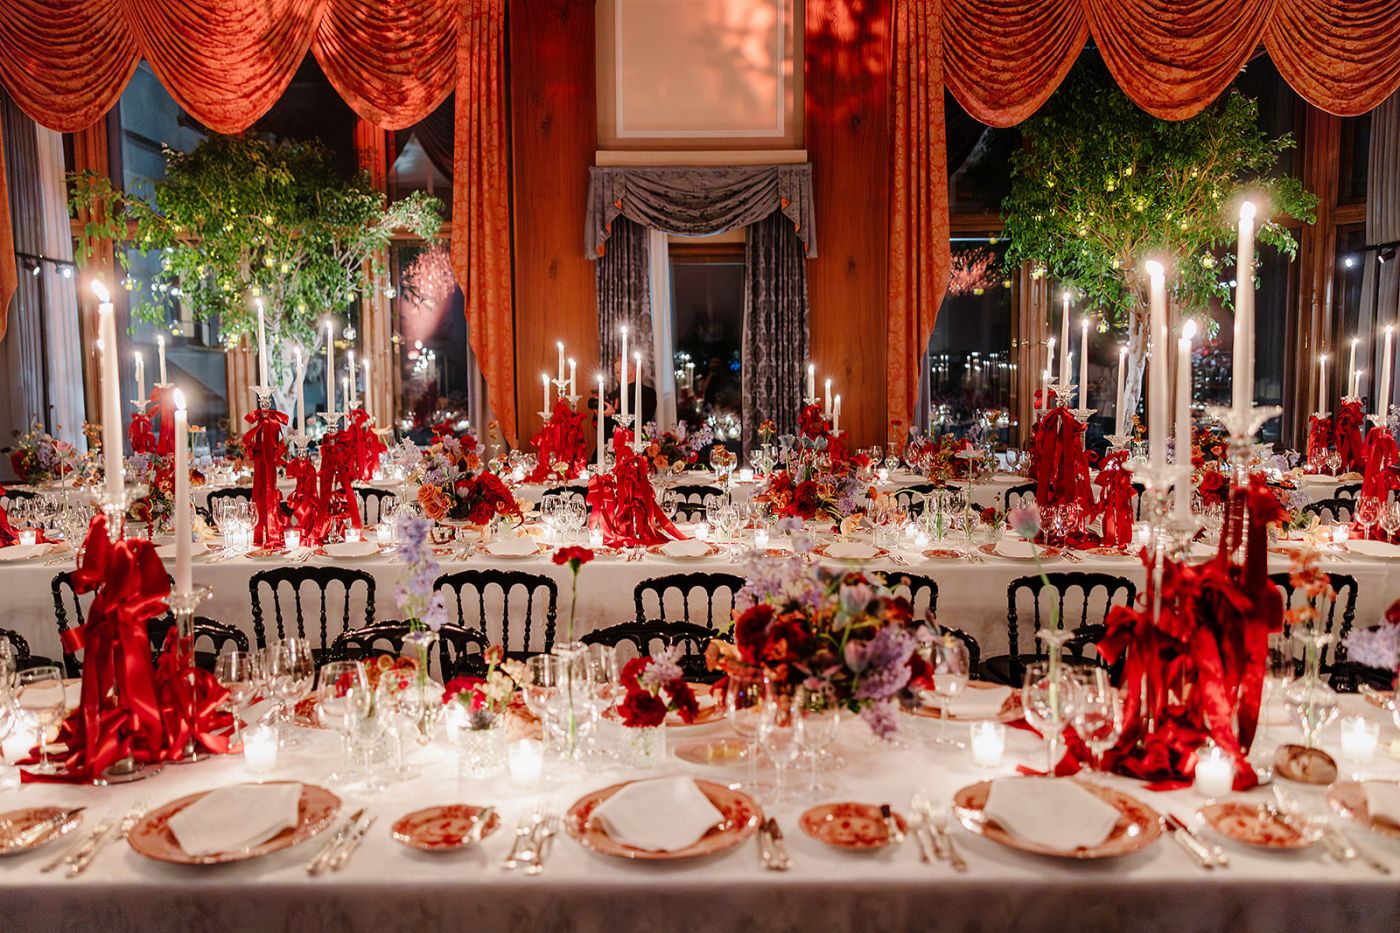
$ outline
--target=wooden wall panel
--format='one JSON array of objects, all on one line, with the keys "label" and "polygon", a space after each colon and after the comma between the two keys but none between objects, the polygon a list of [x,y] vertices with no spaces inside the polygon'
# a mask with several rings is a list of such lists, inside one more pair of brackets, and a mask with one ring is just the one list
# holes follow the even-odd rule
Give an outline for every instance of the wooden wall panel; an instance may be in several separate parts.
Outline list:
[{"label": "wooden wall panel", "polygon": [[540,428],[541,371],[556,371],[556,340],[563,340],[578,363],[578,381],[585,395],[598,367],[597,309],[594,266],[584,257],[583,236],[589,168],[596,148],[594,38],[594,4],[567,0],[516,0],[511,5],[509,62],[512,132],[512,193],[518,428],[521,446]]},{"label": "wooden wall panel", "polygon": [[819,257],[808,262],[812,356],[822,380],[828,374],[843,397],[842,422],[855,445],[886,444],[886,308],[888,239],[890,112],[890,0],[807,0],[805,7],[805,142],[813,169]]}]

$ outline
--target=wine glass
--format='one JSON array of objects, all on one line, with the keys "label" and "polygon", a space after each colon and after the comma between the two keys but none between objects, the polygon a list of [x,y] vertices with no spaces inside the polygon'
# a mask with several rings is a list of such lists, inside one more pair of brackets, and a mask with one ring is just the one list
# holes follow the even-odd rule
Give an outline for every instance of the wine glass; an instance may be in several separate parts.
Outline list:
[{"label": "wine glass", "polygon": [[412,688],[412,681],[416,674],[400,675],[386,674],[380,677],[374,695],[377,716],[380,722],[380,730],[389,734],[393,741],[394,761],[392,775],[399,780],[408,780],[417,776],[418,771],[407,765],[404,753],[405,740],[415,736],[417,720],[420,714],[417,692]]},{"label": "wine glass", "polygon": [[969,655],[966,644],[955,637],[945,635],[940,639],[936,639],[930,649],[929,663],[933,670],[932,676],[935,694],[940,698],[939,729],[935,744],[946,747],[961,748],[963,743],[948,738],[947,729],[948,709],[953,700],[964,690],[969,679]]},{"label": "wine glass", "polygon": [[674,491],[669,489],[662,493],[659,503],[663,513],[668,520],[674,521],[679,507],[679,495]]},{"label": "wine glass", "polygon": [[256,655],[250,651],[232,650],[219,655],[215,662],[215,678],[229,692],[226,705],[233,717],[234,723],[233,746],[241,745],[242,720],[241,713],[258,692],[258,675],[256,669]]},{"label": "wine glass", "polygon": [[1073,704],[1075,730],[1092,755],[1092,770],[1102,771],[1103,754],[1116,743],[1121,735],[1123,724],[1123,704],[1119,691],[1110,684],[1107,671],[1099,667],[1078,670],[1076,695]]},{"label": "wine glass", "polygon": [[1027,665],[1023,679],[1022,698],[1026,720],[1045,737],[1047,748],[1047,773],[1054,775],[1060,731],[1073,714],[1073,681],[1063,664],[1057,665],[1057,670],[1052,677],[1050,661],[1035,661]]},{"label": "wine glass", "polygon": [[1361,525],[1364,538],[1371,538],[1370,529],[1380,522],[1381,505],[1375,497],[1362,497],[1358,501],[1354,517],[1357,524]]},{"label": "wine glass", "polygon": [[[307,695],[313,683],[315,672],[314,658],[306,640],[301,638],[289,638],[268,648],[264,657],[268,687],[279,706],[278,723],[286,725],[293,723],[292,708],[294,703]],[[279,743],[285,747],[295,747],[301,743],[284,730],[279,731]]]},{"label": "wine glass", "polygon": [[558,736],[560,717],[559,697],[562,691],[565,673],[563,659],[554,655],[534,655],[525,660],[528,674],[527,683],[522,686],[522,694],[529,711],[540,720],[547,738],[554,738]]},{"label": "wine glass", "polygon": [[794,692],[784,684],[770,681],[765,683],[764,696],[758,719],[758,741],[765,754],[774,765],[776,773],[776,782],[769,803],[781,803],[787,799],[785,781],[787,767],[795,760],[801,750],[798,740],[794,710]]},{"label": "wine glass", "polygon": [[356,719],[365,716],[365,711],[361,707],[369,700],[368,685],[363,666],[357,661],[332,661],[323,666],[319,673],[316,708],[318,718],[322,726],[340,732],[342,741],[342,761],[345,771],[332,773],[327,779],[332,783],[351,783],[355,765],[351,751],[351,735],[356,726]]},{"label": "wine glass", "polygon": [[757,790],[757,756],[759,727],[765,695],[765,681],[760,673],[746,674],[733,674],[728,677],[725,692],[725,703],[728,720],[734,730],[746,743],[749,762],[749,778],[745,785],[752,790]]},{"label": "wine glass", "polygon": [[1388,540],[1393,540],[1400,529],[1400,500],[1381,505],[1379,516],[1379,524],[1384,531]]},{"label": "wine glass", "polygon": [[798,745],[808,759],[809,769],[808,794],[814,798],[833,789],[830,784],[820,782],[818,776],[818,766],[825,752],[835,741],[839,732],[840,718],[840,707],[826,690],[799,687],[795,692],[793,706]]},{"label": "wine glass", "polygon": [[11,644],[6,638],[0,638],[0,706],[8,704],[14,684],[17,667],[17,660]]},{"label": "wine glass", "polygon": [[18,710],[37,726],[36,740],[40,748],[40,763],[31,769],[35,774],[53,774],[57,769],[48,759],[48,731],[59,726],[63,721],[65,710],[65,694],[61,669],[55,665],[43,665],[19,672],[15,701]]}]

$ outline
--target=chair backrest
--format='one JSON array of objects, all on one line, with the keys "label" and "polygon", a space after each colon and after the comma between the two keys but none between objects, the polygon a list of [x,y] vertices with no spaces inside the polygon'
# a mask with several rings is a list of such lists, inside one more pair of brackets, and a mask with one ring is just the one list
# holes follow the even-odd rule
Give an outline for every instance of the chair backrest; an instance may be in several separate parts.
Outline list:
[{"label": "chair backrest", "polygon": [[31,652],[27,641],[16,631],[0,627],[0,640],[8,641],[11,646],[15,661],[16,669],[21,670],[28,666],[31,658]]},{"label": "chair backrest", "polygon": [[[453,677],[464,674],[482,676],[486,673],[482,654],[488,645],[482,632],[467,629],[448,621],[437,632],[438,675],[444,684]],[[332,657],[341,660],[363,661],[382,654],[402,655],[404,641],[411,629],[407,622],[393,620],[377,622],[344,632],[337,636],[332,647]],[[430,672],[433,661],[429,658]]]},{"label": "chair backrest", "polygon": [[644,621],[631,621],[587,633],[580,640],[586,644],[608,645],[620,649],[619,661],[623,663],[633,657],[652,655],[659,645],[667,647],[679,646],[683,650],[678,662],[687,680],[705,682],[717,679],[717,673],[706,670],[705,654],[710,641],[718,636],[714,629],[691,623],[654,619]]},{"label": "chair backrest", "polygon": [[[376,579],[367,571],[331,566],[287,566],[254,573],[248,582],[256,644],[261,648],[267,645],[266,616],[270,605],[278,641],[288,637],[288,621],[293,622],[292,636],[306,639],[324,655],[340,632],[374,622]],[[311,601],[317,626],[312,637],[306,633],[307,601]],[[330,627],[331,610],[339,607],[339,623],[333,632]],[[354,608],[362,600],[361,609]]]},{"label": "chair backrest", "polygon": [[17,502],[30,499],[37,497],[38,493],[34,491],[21,489],[9,488],[5,488],[3,494],[0,494],[0,510],[7,511],[14,506]]},{"label": "chair backrest", "polygon": [[926,496],[938,488],[935,483],[916,483],[899,488],[893,493],[897,506],[911,517],[921,516],[926,506]]},{"label": "chair backrest", "polygon": [[668,491],[675,494],[678,504],[675,519],[679,521],[695,521],[704,519],[706,505],[713,499],[724,499],[725,491],[717,486],[698,484],[681,484],[669,487]]},{"label": "chair backrest", "polygon": [[1132,499],[1134,508],[1134,512],[1136,520],[1142,520],[1142,513],[1146,488],[1144,484],[1134,481],[1130,483],[1133,492]]},{"label": "chair backrest", "polygon": [[[1031,636],[1051,623],[1049,614],[1042,611],[1042,590],[1047,593],[1049,602],[1053,604],[1061,628],[1078,633],[1095,631],[1088,626],[1102,626],[1113,605],[1132,606],[1137,594],[1136,585],[1128,578],[1105,573],[1085,572],[1051,572],[1046,574],[1020,577],[1012,580],[1008,586],[1007,628],[1009,651],[1013,661],[1020,655],[1018,597],[1027,593],[1032,607]],[[1084,653],[1091,643],[1081,639],[1077,644],[1079,655],[1072,646],[1068,653],[1085,660]],[[1044,649],[1036,638],[1035,653],[1040,654]]]},{"label": "chair backrest", "polygon": [[[438,576],[433,589],[446,591],[449,611],[455,611],[457,625],[469,631],[480,633],[486,644],[502,645],[508,657],[522,659],[531,655],[552,650],[556,632],[557,606],[557,584],[549,576],[518,571],[486,569],[459,571]],[[543,614],[543,641],[537,643],[538,623]]]},{"label": "chair backrest", "polygon": [[682,572],[642,580],[634,588],[635,620],[639,624],[649,619],[700,624],[699,600],[695,598],[695,590],[701,590],[704,595],[703,627],[711,631],[726,629],[731,618],[735,596],[746,583],[742,576],[720,572]]},{"label": "chair backrest", "polygon": [[559,485],[545,489],[541,496],[541,501],[552,496],[556,496],[582,500],[586,500],[586,487],[567,485]]},{"label": "chair backrest", "polygon": [[1343,522],[1351,522],[1353,515],[1353,511],[1356,506],[1355,498],[1330,498],[1318,500],[1307,504],[1302,508],[1305,513],[1318,516],[1322,521]]},{"label": "chair backrest", "polygon": [[[94,597],[91,592],[79,597],[73,584],[71,571],[57,573],[52,579],[50,585],[56,624],[61,645],[65,633],[71,628],[76,629],[86,623],[86,612]],[[164,632],[174,623],[174,616],[168,611],[147,621],[147,630],[153,656],[158,653],[163,643]],[[75,678],[82,675],[82,659],[77,652],[62,651],[62,659],[66,676]]]},{"label": "chair backrest", "polygon": [[1335,490],[1334,497],[1341,499],[1355,499],[1360,493],[1364,484],[1361,482],[1356,482],[1337,485]]},{"label": "chair backrest", "polygon": [[941,632],[962,642],[967,649],[968,659],[968,671],[976,678],[981,657],[981,649],[976,639],[962,629],[941,625],[937,627]]},{"label": "chair backrest", "polygon": [[214,502],[221,499],[242,499],[252,501],[252,487],[235,486],[214,490],[209,493],[207,498],[209,510],[212,514]]},{"label": "chair backrest", "polygon": [[904,596],[909,600],[915,618],[923,618],[926,614],[936,616],[938,599],[938,583],[930,577],[917,574],[901,572],[888,572],[886,576],[886,586],[897,595]]},{"label": "chair backrest", "polygon": [[362,521],[366,526],[372,526],[377,524],[381,521],[384,505],[386,501],[398,499],[398,494],[392,490],[370,487],[355,487],[354,491],[359,508]]},{"label": "chair backrest", "polygon": [[1033,482],[1012,485],[1006,489],[1003,496],[1004,507],[1005,511],[1034,503],[1037,484]]},{"label": "chair backrest", "polygon": [[[1358,589],[1357,579],[1351,575],[1330,572],[1326,574],[1335,595],[1332,599],[1308,599],[1305,594],[1294,589],[1288,572],[1270,574],[1269,578],[1281,591],[1286,609],[1297,608],[1309,603],[1318,612],[1326,632],[1334,636],[1333,643],[1335,650],[1329,648],[1322,650],[1321,661],[1323,669],[1328,670],[1335,664],[1346,661],[1346,650],[1342,641],[1350,632],[1354,621]],[[1285,621],[1284,630],[1285,635],[1291,635],[1290,627]],[[1341,619],[1337,619],[1338,604],[1342,606]],[[1334,658],[1333,663],[1328,662],[1329,654]]]},{"label": "chair backrest", "polygon": [[[249,640],[246,633],[234,626],[203,616],[195,616],[193,620],[194,649],[198,666],[212,671],[215,659],[226,650],[249,651]],[[157,659],[175,623],[172,618],[159,620],[148,626],[148,633],[151,637],[153,658]]]}]

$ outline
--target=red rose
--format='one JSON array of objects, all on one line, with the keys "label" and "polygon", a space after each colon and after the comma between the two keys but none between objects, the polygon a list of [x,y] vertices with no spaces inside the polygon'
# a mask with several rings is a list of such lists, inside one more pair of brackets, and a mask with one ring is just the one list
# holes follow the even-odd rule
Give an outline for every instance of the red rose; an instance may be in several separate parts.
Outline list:
[{"label": "red rose", "polygon": [[995,521],[996,515],[996,509],[990,506],[980,510],[980,519],[983,524],[991,524]]},{"label": "red rose", "polygon": [[485,681],[479,677],[462,675],[450,679],[444,686],[443,703],[451,702],[458,694],[466,693],[473,696],[472,706],[474,710],[478,705],[476,694],[476,688]]},{"label": "red rose", "polygon": [[639,688],[639,678],[642,673],[651,662],[651,658],[647,656],[639,656],[628,661],[619,675],[619,681],[626,689],[633,690]]},{"label": "red rose", "polygon": [[593,559],[594,555],[592,550],[578,546],[569,546],[571,547],[557,549],[554,553],[552,559],[555,564],[561,566],[568,564],[574,573],[578,573],[581,567]]},{"label": "red rose", "polygon": [[667,689],[673,705],[683,722],[688,724],[693,723],[699,712],[698,704],[694,692],[688,683],[681,679],[669,685]]},{"label": "red rose", "polygon": [[766,635],[768,627],[774,616],[774,611],[771,606],[758,604],[744,611],[735,622],[734,631],[735,644],[742,658],[751,664],[758,663],[767,641]]},{"label": "red rose", "polygon": [[629,692],[618,708],[623,724],[628,727],[641,727],[658,726],[664,723],[667,712],[666,704],[658,697],[645,690],[637,689]]},{"label": "red rose", "polygon": [[1198,491],[1203,501],[1208,504],[1214,504],[1223,503],[1228,490],[1228,482],[1222,473],[1211,469],[1202,474],[1198,487]]},{"label": "red rose", "polygon": [[820,501],[816,483],[810,479],[798,484],[794,492],[793,507],[796,514],[803,519],[810,519],[816,516],[819,507]]}]

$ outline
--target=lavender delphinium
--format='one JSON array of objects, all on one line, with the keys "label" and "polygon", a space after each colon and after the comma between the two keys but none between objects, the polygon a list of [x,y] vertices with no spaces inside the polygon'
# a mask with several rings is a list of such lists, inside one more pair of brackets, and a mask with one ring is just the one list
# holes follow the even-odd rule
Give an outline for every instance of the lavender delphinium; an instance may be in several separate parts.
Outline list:
[{"label": "lavender delphinium", "polygon": [[402,614],[412,625],[424,627],[433,632],[437,632],[448,617],[445,599],[441,591],[435,591],[433,585],[442,570],[430,547],[428,537],[432,522],[423,516],[410,512],[401,512],[398,519],[396,555],[405,567],[405,579],[400,581],[396,588],[396,602]]}]

